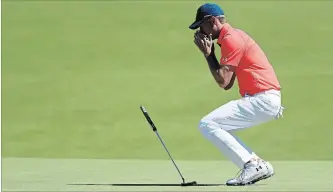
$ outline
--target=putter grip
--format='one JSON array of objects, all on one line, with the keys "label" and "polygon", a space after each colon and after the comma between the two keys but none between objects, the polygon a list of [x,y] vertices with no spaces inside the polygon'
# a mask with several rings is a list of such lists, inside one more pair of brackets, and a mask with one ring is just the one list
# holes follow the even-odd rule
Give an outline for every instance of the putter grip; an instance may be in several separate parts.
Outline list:
[{"label": "putter grip", "polygon": [[157,131],[157,129],[150,117],[146,109],[142,106],[140,106],[140,108],[143,114],[148,122],[151,126],[153,130],[153,131]]}]

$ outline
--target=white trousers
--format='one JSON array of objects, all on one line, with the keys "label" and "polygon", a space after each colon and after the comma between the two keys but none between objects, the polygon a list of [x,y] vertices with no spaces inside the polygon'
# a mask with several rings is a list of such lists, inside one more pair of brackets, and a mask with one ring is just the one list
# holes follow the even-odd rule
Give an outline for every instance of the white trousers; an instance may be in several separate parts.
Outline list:
[{"label": "white trousers", "polygon": [[199,129],[204,136],[209,140],[227,157],[240,168],[243,168],[245,163],[257,155],[249,148],[238,138],[237,138],[233,132],[267,122],[271,120],[280,118],[284,109],[281,105],[281,95],[280,91],[274,90],[268,90],[251,96],[247,96],[240,99],[231,101],[221,106],[202,118],[199,124]]}]

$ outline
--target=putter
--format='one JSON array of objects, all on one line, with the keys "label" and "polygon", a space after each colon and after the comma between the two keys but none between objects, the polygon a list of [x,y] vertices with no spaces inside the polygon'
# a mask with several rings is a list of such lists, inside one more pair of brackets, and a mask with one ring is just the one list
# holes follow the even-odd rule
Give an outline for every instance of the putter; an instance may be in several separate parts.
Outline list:
[{"label": "putter", "polygon": [[140,108],[143,114],[148,122],[152,128],[153,132],[154,131],[161,142],[164,148],[168,154],[170,158],[178,172],[182,180],[181,186],[194,186],[198,185],[196,181],[189,182],[185,182],[185,180],[178,167],[173,159],[171,155],[167,149],[166,146],[159,135],[156,127],[149,115],[147,111],[144,106],[141,105]]}]

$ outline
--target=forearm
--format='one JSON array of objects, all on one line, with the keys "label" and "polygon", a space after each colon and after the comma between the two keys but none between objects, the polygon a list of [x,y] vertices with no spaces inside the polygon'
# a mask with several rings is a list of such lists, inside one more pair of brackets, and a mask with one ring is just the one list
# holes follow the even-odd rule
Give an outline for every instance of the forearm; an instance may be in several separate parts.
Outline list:
[{"label": "forearm", "polygon": [[236,75],[237,74],[233,73],[232,77],[228,85],[223,88],[226,90],[228,90],[232,88],[233,87],[236,76]]},{"label": "forearm", "polygon": [[214,51],[213,50],[209,56],[205,56],[206,59],[210,69],[212,69],[216,71],[217,70],[221,68],[221,67],[215,55]]},{"label": "forearm", "polygon": [[207,62],[209,66],[210,71],[216,82],[222,87],[225,84],[224,79],[220,70],[221,70],[221,66],[218,61],[213,51],[212,51],[210,55],[206,57]]}]

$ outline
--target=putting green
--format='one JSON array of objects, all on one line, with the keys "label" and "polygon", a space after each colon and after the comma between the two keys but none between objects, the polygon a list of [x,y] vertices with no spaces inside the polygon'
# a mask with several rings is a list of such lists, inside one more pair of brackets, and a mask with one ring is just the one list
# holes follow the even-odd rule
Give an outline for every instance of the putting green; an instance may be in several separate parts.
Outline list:
[{"label": "putting green", "polygon": [[[276,175],[269,179],[250,186],[238,187],[217,186],[201,187],[173,187],[151,186],[113,186],[113,184],[150,184],[154,185],[163,184],[180,184],[181,181],[176,170],[173,166],[171,161],[163,160],[104,160],[82,159],[47,159],[25,158],[3,158],[3,191],[222,191],[329,191],[333,191],[333,186],[330,179],[333,172],[333,162],[317,161],[300,162],[294,161],[280,161],[272,162],[276,170]],[[238,170],[230,162],[208,161],[176,161],[184,176],[187,181],[191,181],[195,180],[200,184],[224,184],[225,181],[236,174]]]}]

